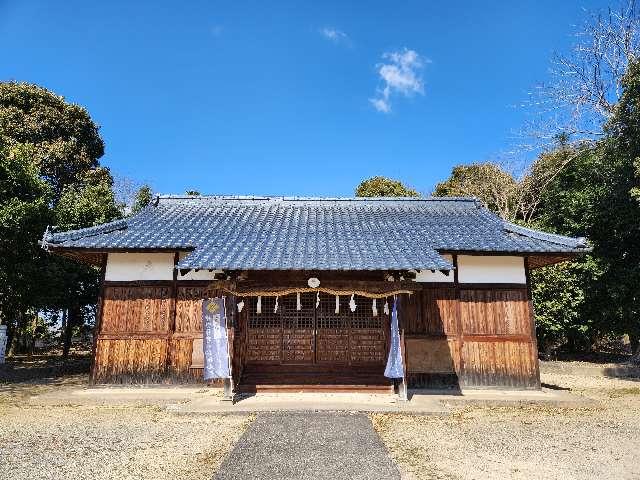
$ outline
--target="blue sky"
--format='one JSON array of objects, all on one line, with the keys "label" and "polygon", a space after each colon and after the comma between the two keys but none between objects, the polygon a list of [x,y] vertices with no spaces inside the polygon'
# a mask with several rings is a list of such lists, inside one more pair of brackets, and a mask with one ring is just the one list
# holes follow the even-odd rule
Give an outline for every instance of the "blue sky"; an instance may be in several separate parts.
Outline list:
[{"label": "blue sky", "polygon": [[526,112],[518,106],[536,83],[546,79],[551,53],[570,48],[574,26],[584,20],[584,9],[604,8],[607,2],[570,0],[455,2],[441,1],[297,2],[192,1],[172,2],[0,0],[0,79],[34,82],[86,107],[100,128],[107,148],[101,162],[117,174],[149,183],[159,193],[182,193],[189,188],[212,194],[263,194],[349,196],[362,179],[376,174],[398,178],[425,194],[449,174],[453,165],[489,159],[512,146],[514,133],[522,124]]}]

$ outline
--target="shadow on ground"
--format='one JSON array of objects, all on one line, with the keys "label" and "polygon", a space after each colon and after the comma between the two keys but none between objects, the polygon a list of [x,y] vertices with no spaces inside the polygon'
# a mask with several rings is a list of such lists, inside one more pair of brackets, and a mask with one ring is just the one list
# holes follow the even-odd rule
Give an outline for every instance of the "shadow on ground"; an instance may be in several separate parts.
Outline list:
[{"label": "shadow on ground", "polygon": [[60,355],[52,354],[19,355],[7,358],[6,363],[0,365],[0,401],[7,402],[22,400],[33,395],[39,394],[61,386],[83,386],[87,384],[91,361],[90,354],[82,352],[71,355],[65,363]]}]

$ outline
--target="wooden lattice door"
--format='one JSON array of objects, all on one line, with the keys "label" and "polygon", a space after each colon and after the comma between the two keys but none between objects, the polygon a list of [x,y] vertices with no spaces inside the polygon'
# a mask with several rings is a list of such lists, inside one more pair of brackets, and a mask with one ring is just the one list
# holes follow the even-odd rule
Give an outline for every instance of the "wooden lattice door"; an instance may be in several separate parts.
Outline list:
[{"label": "wooden lattice door", "polygon": [[247,362],[252,364],[315,365],[372,366],[382,366],[386,357],[389,317],[383,313],[382,303],[378,308],[378,315],[373,315],[371,299],[356,296],[356,312],[350,312],[348,296],[339,297],[339,308],[337,312],[335,296],[321,293],[319,305],[316,309],[317,296],[313,293],[301,294],[301,309],[297,310],[297,296],[293,294],[279,298],[277,311],[275,307],[275,297],[261,297],[261,313],[257,313],[257,297],[250,298],[248,302]]},{"label": "wooden lattice door", "polygon": [[249,298],[247,302],[248,311],[247,342],[246,358],[248,363],[272,363],[279,364],[282,359],[282,321],[280,313],[274,313],[275,297],[264,297],[261,299],[262,307],[262,313],[257,312],[257,298]]},{"label": "wooden lattice door", "polygon": [[279,306],[282,320],[282,363],[303,364],[309,364],[314,362],[315,338],[314,339],[315,327],[315,306],[313,303],[313,294],[301,294],[301,309],[297,311],[297,295],[289,295],[281,298]]},{"label": "wooden lattice door", "polygon": [[336,314],[336,303],[335,296],[331,296],[326,294],[321,294],[319,307],[317,312],[316,349],[316,358],[318,363],[330,363],[349,364],[350,355],[349,350],[349,336],[350,332],[349,319],[346,313],[348,310],[348,297],[339,297],[339,310]]},{"label": "wooden lattice door", "polygon": [[373,315],[372,300],[364,297],[356,297],[357,304],[361,306],[353,312],[348,311],[350,331],[349,336],[349,348],[350,356],[349,360],[351,365],[380,365],[384,364],[386,357],[388,330],[389,332],[389,316],[383,313],[383,307],[384,299],[377,301],[377,315]]}]

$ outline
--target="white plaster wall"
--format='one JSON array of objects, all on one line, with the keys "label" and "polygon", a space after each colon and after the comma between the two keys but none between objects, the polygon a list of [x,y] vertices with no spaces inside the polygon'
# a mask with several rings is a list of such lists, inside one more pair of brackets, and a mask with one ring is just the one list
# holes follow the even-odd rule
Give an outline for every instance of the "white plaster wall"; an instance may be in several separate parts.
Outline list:
[{"label": "white plaster wall", "polygon": [[523,257],[509,256],[478,256],[458,255],[458,277],[459,283],[519,283],[526,284],[526,277]]},{"label": "white plaster wall", "polygon": [[[415,282],[454,282],[454,272],[453,270],[449,272],[449,275],[445,275],[445,274],[439,271],[432,272],[431,270],[421,270],[416,273]],[[447,254],[441,256],[451,263],[453,262],[452,255],[445,255]]]},{"label": "white plaster wall", "polygon": [[[197,273],[195,270],[191,270],[185,275],[181,275],[178,270],[178,280],[214,280],[215,273],[222,273],[222,270],[215,270],[211,271],[205,270],[199,270]],[[181,260],[191,252],[179,252],[179,259]]]},{"label": "white plaster wall", "polygon": [[207,270],[201,270],[197,271],[191,270],[185,275],[181,275],[178,271],[178,279],[181,280],[214,280],[214,274],[223,272],[220,270],[215,270],[211,272]]},{"label": "white plaster wall", "polygon": [[160,280],[173,280],[174,257],[174,253],[142,253],[109,253],[108,256],[105,276],[105,280],[110,281]]}]

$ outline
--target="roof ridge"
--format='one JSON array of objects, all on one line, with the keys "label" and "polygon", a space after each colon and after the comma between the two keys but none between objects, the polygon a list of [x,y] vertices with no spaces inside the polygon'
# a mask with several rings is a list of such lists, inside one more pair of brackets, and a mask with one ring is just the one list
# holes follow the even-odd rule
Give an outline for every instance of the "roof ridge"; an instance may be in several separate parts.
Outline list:
[{"label": "roof ridge", "polygon": [[551,233],[543,232],[519,225],[503,220],[503,225],[506,231],[553,243],[574,248],[589,248],[585,237],[572,237]]},{"label": "roof ridge", "polygon": [[127,217],[102,224],[58,233],[57,233],[54,226],[51,230],[46,230],[42,240],[43,243],[58,242],[72,240],[77,240],[85,237],[89,237],[124,229],[128,227],[128,220],[132,217]]},{"label": "roof ridge", "polygon": [[424,197],[332,197],[282,196],[254,196],[232,195],[184,195],[162,194],[156,196],[160,200],[205,200],[209,199],[218,200],[255,200],[278,201],[352,201],[356,202],[379,201],[395,201],[418,202],[444,201],[459,202],[477,202],[477,197],[455,197],[451,196],[443,197],[432,196]]}]

